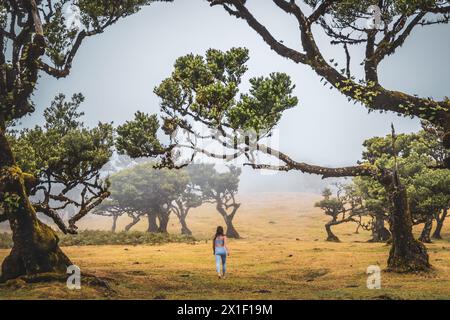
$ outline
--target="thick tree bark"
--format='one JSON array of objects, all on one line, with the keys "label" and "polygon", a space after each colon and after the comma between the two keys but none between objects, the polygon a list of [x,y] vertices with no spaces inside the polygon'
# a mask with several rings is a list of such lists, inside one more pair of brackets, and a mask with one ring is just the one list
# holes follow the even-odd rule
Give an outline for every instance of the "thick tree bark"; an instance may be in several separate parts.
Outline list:
[{"label": "thick tree bark", "polygon": [[233,207],[231,214],[227,214],[227,212],[221,199],[220,198],[216,198],[216,208],[218,211],[222,216],[225,222],[227,227],[226,236],[230,238],[232,238],[239,239],[240,237],[239,233],[238,233],[233,224],[233,220],[236,213],[240,206],[240,204],[235,203],[231,206]]},{"label": "thick tree bark", "polygon": [[10,146],[5,133],[6,129],[4,121],[0,118],[0,168],[6,167],[5,168],[11,167],[15,165],[15,160]]},{"label": "thick tree bark", "polygon": [[335,242],[340,242],[339,238],[335,235],[333,233],[331,229],[331,226],[335,225],[335,220],[331,220],[325,224],[325,228],[327,233],[327,237],[326,241]]},{"label": "thick tree bark", "polygon": [[147,214],[148,220],[148,227],[147,232],[153,233],[157,233],[158,231],[158,227],[156,217],[157,219],[156,214],[150,213]]},{"label": "thick tree bark", "polygon": [[0,193],[2,197],[8,197],[12,202],[4,208],[8,218],[13,235],[13,240],[14,244],[9,256],[6,257],[2,265],[2,280],[12,279],[24,275],[30,275],[45,272],[60,272],[65,273],[68,266],[72,264],[69,259],[61,250],[58,245],[58,238],[55,232],[48,226],[38,220],[36,213],[28,198],[27,189],[27,184],[33,179],[28,175],[24,174],[15,164],[13,155],[5,135],[5,128],[3,122],[0,126]]},{"label": "thick tree bark", "polygon": [[14,244],[9,256],[6,257],[2,264],[1,280],[13,279],[23,275],[30,275],[47,272],[53,272],[66,273],[68,266],[72,264],[70,260],[61,250],[58,245],[59,240],[56,234],[50,227],[43,223],[37,218],[36,213],[28,198],[27,190],[27,186],[34,178],[22,172],[14,163],[14,158],[4,133],[4,125],[0,130],[0,193],[2,197],[8,197],[10,204],[4,204],[6,212],[13,235],[13,240]]},{"label": "thick tree bark", "polygon": [[181,226],[181,234],[184,235],[192,235],[192,233],[190,229],[188,227],[186,221],[186,217],[185,215],[181,215],[180,214],[179,219]]},{"label": "thick tree bark", "polygon": [[186,207],[182,201],[180,200],[176,200],[176,206],[173,207],[173,211],[178,218],[181,225],[181,234],[184,235],[192,235],[191,231],[188,227],[186,222],[186,218],[190,210],[190,207]]},{"label": "thick tree bark", "polygon": [[384,242],[388,241],[391,237],[391,233],[389,231],[385,226],[385,222],[383,217],[379,215],[375,215],[374,220],[374,222],[372,230],[372,239],[369,240],[369,242]]},{"label": "thick tree bark", "polygon": [[408,202],[406,188],[401,184],[395,174],[388,174],[380,182],[384,185],[390,197],[393,209],[390,219],[390,229],[392,236],[392,243],[388,260],[388,270],[398,272],[410,272],[427,271],[431,267],[429,261],[427,250],[424,244],[415,239],[412,232],[412,220]]},{"label": "thick tree bark", "polygon": [[448,209],[444,209],[442,214],[441,216],[437,215],[437,220],[436,218],[437,223],[436,228],[432,236],[433,239],[442,239],[441,233],[445,219],[447,215],[448,211]]},{"label": "thick tree bark", "polygon": [[436,228],[431,237],[433,238],[431,239],[438,239],[436,240],[442,239],[441,233],[443,225],[443,221],[439,220],[438,219],[436,226]]},{"label": "thick tree bark", "polygon": [[163,233],[167,234],[168,232],[167,227],[168,229],[168,224],[170,216],[170,212],[159,212],[157,216],[159,221],[159,226],[157,230],[158,233]]},{"label": "thick tree bark", "polygon": [[235,228],[233,224],[233,217],[227,216],[226,215],[225,220],[227,228],[226,232],[226,236],[230,238],[240,239],[240,236],[238,232]]},{"label": "thick tree bark", "polygon": [[424,243],[431,243],[431,233],[433,221],[433,217],[431,214],[426,220],[420,236],[418,240]]}]

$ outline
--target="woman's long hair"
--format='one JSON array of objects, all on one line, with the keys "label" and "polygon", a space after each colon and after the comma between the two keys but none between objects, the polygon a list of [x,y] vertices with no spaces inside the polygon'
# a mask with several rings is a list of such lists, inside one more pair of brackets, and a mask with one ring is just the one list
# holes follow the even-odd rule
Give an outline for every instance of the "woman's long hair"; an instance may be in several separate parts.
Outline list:
[{"label": "woman's long hair", "polygon": [[215,241],[217,237],[220,236],[224,236],[224,230],[222,226],[218,226],[216,230],[216,233],[214,237],[214,239]]},{"label": "woman's long hair", "polygon": [[213,250],[215,253],[215,241],[218,236],[224,236],[224,230],[222,226],[218,226],[216,230],[216,232],[213,240],[212,247],[213,245]]}]

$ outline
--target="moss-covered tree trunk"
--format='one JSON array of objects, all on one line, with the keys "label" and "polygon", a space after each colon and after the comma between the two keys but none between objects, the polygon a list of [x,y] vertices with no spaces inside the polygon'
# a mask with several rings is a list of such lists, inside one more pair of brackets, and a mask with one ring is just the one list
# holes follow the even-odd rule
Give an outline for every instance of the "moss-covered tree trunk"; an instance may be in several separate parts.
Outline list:
[{"label": "moss-covered tree trunk", "polygon": [[441,233],[444,223],[446,217],[448,213],[448,209],[444,209],[441,216],[437,215],[436,220],[437,222],[435,231],[433,233],[432,238],[435,239],[442,239]]},{"label": "moss-covered tree trunk", "polygon": [[428,254],[425,245],[414,238],[412,231],[412,219],[409,207],[406,188],[400,183],[398,177],[394,174],[387,174],[381,181],[389,195],[392,206],[392,212],[390,218],[390,229],[392,237],[391,247],[388,260],[388,270],[398,272],[408,272],[427,271],[430,267]]},{"label": "moss-covered tree trunk", "polygon": [[9,255],[5,259],[2,264],[1,280],[13,279],[23,275],[29,275],[46,272],[55,272],[66,273],[67,267],[72,264],[68,257],[61,250],[58,245],[59,240],[56,234],[50,227],[43,223],[38,219],[35,211],[28,198],[28,188],[34,178],[22,172],[15,164],[13,155],[5,135],[5,127],[1,125],[0,132],[0,193],[13,235],[13,247]]},{"label": "moss-covered tree trunk", "polygon": [[433,216],[431,215],[429,215],[426,220],[420,236],[418,240],[424,243],[431,243],[431,233],[433,222]]}]

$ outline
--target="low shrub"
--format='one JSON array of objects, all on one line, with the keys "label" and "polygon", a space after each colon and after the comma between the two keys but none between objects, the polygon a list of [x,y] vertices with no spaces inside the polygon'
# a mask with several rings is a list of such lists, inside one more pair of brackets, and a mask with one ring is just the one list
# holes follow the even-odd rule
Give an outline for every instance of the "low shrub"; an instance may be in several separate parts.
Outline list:
[{"label": "low shrub", "polygon": [[[57,233],[60,239],[60,246],[76,246],[99,245],[142,245],[140,244],[155,245],[169,243],[191,243],[195,242],[195,238],[191,236],[153,233],[135,231],[129,232],[117,232],[94,230],[84,230],[75,235],[66,235],[61,233]],[[12,238],[10,233],[0,233],[0,248],[12,248],[13,243]]]}]

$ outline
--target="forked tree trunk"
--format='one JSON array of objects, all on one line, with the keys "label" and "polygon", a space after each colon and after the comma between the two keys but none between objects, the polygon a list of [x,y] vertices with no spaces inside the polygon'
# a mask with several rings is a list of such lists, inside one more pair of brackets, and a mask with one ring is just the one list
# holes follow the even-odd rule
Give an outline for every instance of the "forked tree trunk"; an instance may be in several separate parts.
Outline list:
[{"label": "forked tree trunk", "polygon": [[432,236],[433,239],[442,239],[441,233],[444,223],[446,217],[448,213],[448,209],[444,209],[442,214],[441,216],[437,215],[437,220],[436,218],[437,223],[436,228]]},{"label": "forked tree trunk", "polygon": [[433,221],[433,217],[431,214],[426,220],[420,236],[418,240],[424,243],[431,243],[431,233]]},{"label": "forked tree trunk", "polygon": [[168,232],[168,226],[170,215],[170,213],[168,212],[161,212],[158,214],[159,226],[157,230],[158,233],[163,233],[167,234]]},{"label": "forked tree trunk", "polygon": [[4,280],[13,279],[23,275],[31,275],[46,272],[53,272],[66,273],[68,266],[72,264],[70,260],[62,251],[57,244],[59,240],[56,234],[50,227],[43,223],[38,219],[35,211],[28,198],[27,185],[32,179],[32,177],[24,173],[15,165],[14,158],[4,133],[4,126],[0,126],[0,193],[2,197],[7,197],[9,205],[6,205],[6,199],[3,199],[6,212],[12,232],[13,247],[10,253],[3,261],[1,279]]},{"label": "forked tree trunk", "polygon": [[389,231],[385,226],[385,222],[383,217],[379,215],[375,215],[374,220],[374,222],[372,230],[372,239],[369,240],[369,242],[384,242],[388,241],[391,237],[391,233]]},{"label": "forked tree trunk", "polygon": [[427,271],[430,267],[428,254],[425,245],[414,238],[412,231],[412,220],[408,202],[406,189],[398,180],[395,176],[389,175],[388,177],[384,177],[381,182],[385,187],[390,199],[393,209],[390,220],[390,226],[392,237],[392,243],[388,260],[388,270],[398,272],[410,272]]},{"label": "forked tree trunk", "polygon": [[233,220],[236,213],[240,206],[240,204],[234,204],[232,211],[230,214],[228,214],[222,203],[220,199],[216,199],[216,208],[222,216],[226,224],[227,229],[226,232],[226,236],[230,238],[240,239],[240,236],[233,224]]},{"label": "forked tree trunk", "polygon": [[175,214],[178,218],[181,225],[181,234],[184,235],[192,235],[191,231],[188,227],[186,222],[186,218],[190,210],[190,207],[185,206],[183,202],[178,200],[176,200],[177,207],[174,207],[174,212]]},{"label": "forked tree trunk", "polygon": [[342,218],[342,220],[338,220],[338,215],[335,216],[331,215],[332,219],[324,225],[327,233],[327,237],[326,241],[333,242],[340,242],[340,239],[332,232],[331,227],[337,225],[344,223],[350,222],[354,222],[356,221],[352,218],[354,217],[349,216],[346,218]]},{"label": "forked tree trunk", "polygon": [[225,219],[227,229],[226,232],[226,236],[230,238],[240,239],[240,236],[238,232],[235,228],[233,224],[233,219],[228,216]]},{"label": "forked tree trunk", "polygon": [[185,215],[181,215],[180,214],[179,219],[181,226],[181,234],[184,235],[192,235],[192,233],[190,229],[188,227],[186,221],[186,217]]},{"label": "forked tree trunk", "polygon": [[327,237],[326,241],[335,242],[340,242],[339,238],[332,232],[331,227],[335,224],[335,220],[331,220],[325,224],[325,228],[327,233]]}]

